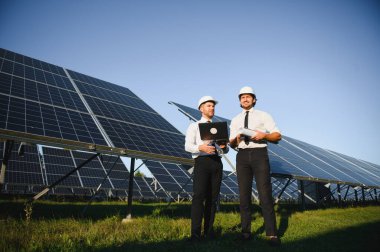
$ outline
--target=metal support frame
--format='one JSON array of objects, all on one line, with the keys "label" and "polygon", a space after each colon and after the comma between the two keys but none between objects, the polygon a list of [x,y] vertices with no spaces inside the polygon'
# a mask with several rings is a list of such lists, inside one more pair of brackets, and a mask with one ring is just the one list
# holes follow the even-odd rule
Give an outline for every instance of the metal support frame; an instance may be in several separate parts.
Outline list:
[{"label": "metal support frame", "polygon": [[14,146],[14,141],[12,140],[6,140],[4,143],[3,156],[2,165],[1,163],[0,180],[0,193],[2,190],[3,186],[5,182],[5,173],[8,165],[8,161],[12,152],[13,144]]},{"label": "metal support frame", "polygon": [[[320,198],[318,197],[320,196],[318,192],[317,194],[318,198],[316,198],[315,202],[316,204],[320,204],[320,202],[321,202],[329,196],[330,196],[334,199],[332,200],[336,200],[335,196],[334,195],[334,191],[331,190],[331,184],[329,183],[324,185],[329,191],[330,192],[326,195]],[[317,191],[318,189],[318,183],[316,183],[317,187]]]},{"label": "metal support frame", "polygon": [[364,204],[365,200],[365,192],[364,187],[361,187],[362,197],[362,201]]},{"label": "metal support frame", "polygon": [[104,177],[101,182],[98,186],[94,193],[90,199],[88,203],[85,208],[84,208],[82,212],[82,216],[84,215],[87,210],[88,207],[92,202],[95,197],[98,193],[102,185],[109,176],[109,175],[112,171],[115,166],[115,165],[120,158],[120,156],[117,156],[117,159],[116,159],[111,167]]},{"label": "metal support frame", "polygon": [[27,203],[31,203],[34,201],[38,199],[44,195],[57,185],[60,183],[72,174],[84,166],[95,158],[100,155],[100,153],[96,153],[88,159],[78,166],[62,177],[56,181],[52,184],[48,186],[40,192],[27,201],[29,202]]},{"label": "metal support frame", "polygon": [[284,192],[289,185],[292,179],[290,178],[288,178],[288,180],[284,187],[282,189],[279,194],[276,198],[274,204],[277,204],[281,197]]},{"label": "metal support frame", "polygon": [[350,187],[350,185],[348,185],[347,188],[344,198],[345,201],[348,194]]},{"label": "metal support frame", "polygon": [[355,198],[356,203],[358,203],[358,198],[357,189],[355,186],[354,190]]},{"label": "metal support frame", "polygon": [[132,204],[133,190],[134,176],[135,162],[135,158],[131,158],[131,164],[130,171],[129,182],[128,199],[127,214],[126,219],[131,219],[132,217]]},{"label": "metal support frame", "polygon": [[304,181],[300,180],[301,194],[301,209],[302,211],[305,210],[305,194]]},{"label": "metal support frame", "polygon": [[368,192],[369,196],[373,199],[371,200],[375,200],[375,199],[370,190]]},{"label": "metal support frame", "polygon": [[[189,182],[193,180],[193,178],[191,175],[184,185],[183,184],[177,194],[178,200],[179,202],[179,196],[180,194],[189,183]],[[171,204],[171,201],[170,200],[167,206],[168,208]]]}]

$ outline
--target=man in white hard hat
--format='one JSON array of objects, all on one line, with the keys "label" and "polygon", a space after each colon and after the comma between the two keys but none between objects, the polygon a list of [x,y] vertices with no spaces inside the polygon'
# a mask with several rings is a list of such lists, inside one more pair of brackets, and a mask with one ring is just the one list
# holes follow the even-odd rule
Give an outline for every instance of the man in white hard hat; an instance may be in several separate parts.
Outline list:
[{"label": "man in white hard hat", "polygon": [[[210,141],[205,141],[201,140],[198,123],[204,123],[211,122],[215,111],[215,106],[218,102],[211,96],[203,96],[198,103],[198,108],[202,115],[200,120],[189,125],[186,135],[185,146],[185,150],[191,153],[194,159],[193,194],[191,212],[191,241],[200,241],[201,237],[201,232],[202,220],[204,216],[204,236],[211,239],[215,237],[213,226],[222,177],[222,172],[223,166],[221,161],[221,157],[217,154],[215,146],[212,145]],[[220,147],[225,149],[226,145],[220,145]]]},{"label": "man in white hard hat", "polygon": [[274,142],[281,140],[281,134],[270,114],[259,110],[254,109],[257,100],[254,90],[247,86],[240,89],[239,95],[240,105],[244,110],[232,119],[230,126],[230,147],[239,149],[236,158],[236,166],[240,198],[240,208],[242,232],[241,236],[242,240],[247,240],[251,239],[251,199],[253,175],[255,178],[261,207],[265,225],[266,235],[271,245],[280,245],[281,241],[277,236],[277,232],[275,215],[272,197],[272,190],[269,161],[267,150],[267,141]]}]

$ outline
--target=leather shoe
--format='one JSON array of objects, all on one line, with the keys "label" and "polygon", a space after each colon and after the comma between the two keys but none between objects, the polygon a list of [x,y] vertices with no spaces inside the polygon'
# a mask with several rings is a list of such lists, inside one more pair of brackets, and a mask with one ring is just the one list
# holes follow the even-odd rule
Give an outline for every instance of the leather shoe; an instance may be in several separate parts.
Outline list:
[{"label": "leather shoe", "polygon": [[187,241],[191,243],[197,243],[201,241],[200,237],[198,236],[192,235]]},{"label": "leather shoe", "polygon": [[239,237],[238,236],[238,240],[243,241],[249,241],[253,238],[252,237],[251,233],[241,233]]},{"label": "leather shoe", "polygon": [[279,237],[275,236],[270,237],[268,238],[268,242],[270,246],[276,247],[281,245],[281,241]]}]

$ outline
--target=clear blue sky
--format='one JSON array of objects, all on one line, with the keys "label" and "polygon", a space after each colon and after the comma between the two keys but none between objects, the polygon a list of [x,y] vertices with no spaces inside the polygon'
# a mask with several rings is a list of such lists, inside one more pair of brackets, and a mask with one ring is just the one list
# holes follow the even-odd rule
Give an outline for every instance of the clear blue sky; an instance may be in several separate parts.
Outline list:
[{"label": "clear blue sky", "polygon": [[156,0],[116,1],[84,0],[80,1],[36,0],[0,0],[0,47],[127,87],[133,91],[182,132],[188,127],[188,120],[167,102],[172,101],[195,107],[199,98],[204,95],[212,95],[221,102],[217,106],[217,114],[230,119],[240,111],[237,96],[239,89],[245,85],[251,85],[256,91],[258,99],[257,108],[271,113],[283,134],[315,145],[368,161],[380,164],[380,133],[380,2],[367,0],[269,1],[206,1]]}]

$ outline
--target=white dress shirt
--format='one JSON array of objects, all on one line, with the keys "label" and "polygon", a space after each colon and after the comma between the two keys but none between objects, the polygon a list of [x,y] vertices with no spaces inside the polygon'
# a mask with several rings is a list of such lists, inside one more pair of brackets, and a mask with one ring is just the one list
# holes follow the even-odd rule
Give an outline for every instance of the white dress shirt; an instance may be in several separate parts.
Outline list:
[{"label": "white dress shirt", "polygon": [[[256,130],[267,133],[280,132],[275,123],[271,115],[265,112],[252,108],[249,110],[248,121],[248,128],[252,130]],[[230,126],[230,139],[235,139],[239,132],[239,129],[244,128],[244,123],[246,112],[248,110],[244,110],[232,119]],[[256,148],[265,147],[268,145],[264,142],[256,143],[257,142],[250,141],[248,145],[242,140],[237,147],[242,149],[249,148]]]},{"label": "white dress shirt", "polygon": [[201,145],[205,144],[209,144],[212,142],[209,140],[205,141],[201,140],[198,123],[205,123],[212,120],[207,119],[203,117],[198,121],[190,124],[188,128],[186,133],[185,144],[185,149],[186,151],[191,153],[193,158],[196,158],[201,155],[208,155],[210,154],[200,151],[198,147]]}]

